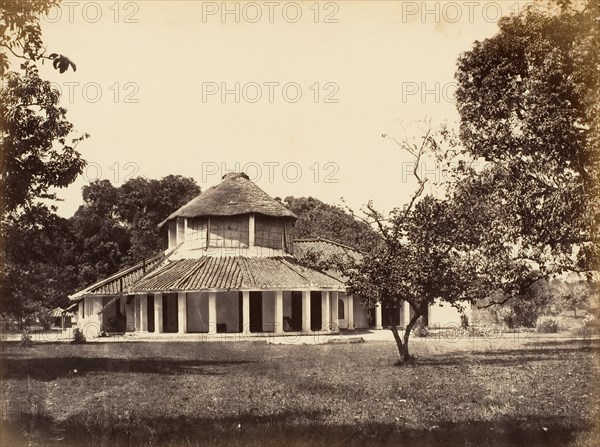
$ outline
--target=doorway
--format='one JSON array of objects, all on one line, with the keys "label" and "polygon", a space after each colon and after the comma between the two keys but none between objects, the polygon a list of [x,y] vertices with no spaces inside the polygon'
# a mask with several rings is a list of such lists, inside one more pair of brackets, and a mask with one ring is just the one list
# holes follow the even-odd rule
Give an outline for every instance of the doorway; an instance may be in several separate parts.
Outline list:
[{"label": "doorway", "polygon": [[338,308],[338,327],[341,328],[347,328],[348,324],[347,317],[346,301],[345,299],[340,297],[338,300],[337,304]]},{"label": "doorway", "polygon": [[163,332],[168,333],[178,333],[178,305],[177,294],[163,294]]},{"label": "doorway", "polygon": [[302,292],[298,291],[292,291],[291,296],[291,330],[296,331],[301,331],[302,327]]},{"label": "doorway", "polygon": [[322,303],[320,291],[311,291],[310,294],[311,308],[310,306],[311,322],[311,331],[318,331],[322,329],[322,314],[321,303]]},{"label": "doorway", "polygon": [[148,332],[155,332],[155,323],[154,300],[154,295],[148,295],[147,298],[147,324],[148,322],[147,328]]},{"label": "doorway", "polygon": [[250,332],[263,332],[262,304],[262,292],[250,292],[249,296],[250,312]]}]

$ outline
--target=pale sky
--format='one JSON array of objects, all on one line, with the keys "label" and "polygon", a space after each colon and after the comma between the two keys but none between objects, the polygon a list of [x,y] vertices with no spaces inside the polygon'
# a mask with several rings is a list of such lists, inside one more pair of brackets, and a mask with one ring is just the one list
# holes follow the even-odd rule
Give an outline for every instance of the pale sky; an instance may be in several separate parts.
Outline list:
[{"label": "pale sky", "polygon": [[[435,122],[458,120],[452,97],[456,59],[475,42],[497,33],[497,17],[515,12],[523,5],[517,2],[287,2],[226,3],[230,13],[223,16],[223,2],[175,1],[99,2],[69,1],[41,22],[48,51],[65,54],[77,64],[77,71],[59,74],[46,65],[42,75],[58,83],[63,93],[62,102],[77,130],[92,136],[78,147],[90,166],[74,184],[60,192],[59,213],[67,218],[82,204],[81,187],[93,178],[108,178],[117,186],[133,174],[155,179],[174,173],[195,178],[203,190],[219,182],[223,173],[245,167],[252,180],[273,196],[312,196],[337,205],[342,197],[355,209],[372,199],[380,210],[402,205],[414,187],[403,163],[410,159],[381,133],[401,137],[407,123],[429,117]],[[231,92],[222,98],[223,87]]]}]

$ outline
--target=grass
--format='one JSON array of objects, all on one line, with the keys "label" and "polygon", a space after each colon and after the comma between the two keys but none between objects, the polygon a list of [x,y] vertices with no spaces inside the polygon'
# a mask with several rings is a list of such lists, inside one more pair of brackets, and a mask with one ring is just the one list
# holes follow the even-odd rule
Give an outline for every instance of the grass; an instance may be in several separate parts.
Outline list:
[{"label": "grass", "polygon": [[93,343],[79,345],[43,343],[21,350],[16,343],[1,344],[2,406],[1,445],[104,445],[108,446],[151,445],[161,446],[190,445],[316,445],[339,446],[378,445],[572,445],[576,446],[599,445],[594,425],[600,416],[597,384],[600,346],[599,340],[519,339],[510,338],[495,340],[470,340],[462,343],[431,339],[412,342],[417,363],[395,367],[397,356],[393,342],[372,342],[348,345],[269,345],[258,342],[223,343],[165,342]]}]

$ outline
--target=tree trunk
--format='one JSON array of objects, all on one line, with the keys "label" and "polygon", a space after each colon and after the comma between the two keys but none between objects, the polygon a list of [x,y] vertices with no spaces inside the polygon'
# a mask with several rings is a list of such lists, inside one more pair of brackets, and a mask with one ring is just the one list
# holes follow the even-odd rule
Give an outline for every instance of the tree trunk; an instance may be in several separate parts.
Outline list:
[{"label": "tree trunk", "polygon": [[[396,326],[392,324],[390,328],[394,337],[401,360],[406,361],[410,358],[408,351],[408,347],[407,343],[403,343],[402,339],[400,337]],[[406,341],[406,336],[405,339]]]},{"label": "tree trunk", "polygon": [[390,326],[392,332],[402,361],[406,362],[412,359],[409,350],[409,340],[410,334],[413,328],[417,321],[421,317],[421,313],[416,312],[413,316],[409,323],[406,327],[403,336],[403,341],[400,337],[396,326],[392,324]]}]

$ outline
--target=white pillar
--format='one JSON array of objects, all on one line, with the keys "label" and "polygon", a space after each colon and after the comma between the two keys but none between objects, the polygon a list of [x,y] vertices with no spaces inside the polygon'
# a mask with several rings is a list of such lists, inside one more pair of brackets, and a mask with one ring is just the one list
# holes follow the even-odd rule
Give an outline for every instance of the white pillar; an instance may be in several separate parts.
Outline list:
[{"label": "white pillar", "polygon": [[349,294],[348,297],[348,310],[347,308],[348,316],[348,330],[353,330],[355,329],[354,324],[354,305],[353,294]]},{"label": "white pillar", "polygon": [[410,305],[407,301],[403,301],[403,317],[404,317],[403,325],[406,329],[411,319],[410,311],[411,309]]},{"label": "white pillar", "polygon": [[330,327],[330,291],[321,291],[322,303],[322,307],[321,305],[322,313],[322,331],[329,331]]},{"label": "white pillar", "polygon": [[383,329],[382,322],[382,310],[381,303],[377,303],[375,307],[375,329]]},{"label": "white pillar", "polygon": [[154,333],[163,333],[164,330],[163,325],[163,295],[159,293],[154,294],[154,318],[155,328]]},{"label": "white pillar", "polygon": [[182,334],[187,332],[187,297],[186,292],[178,292],[178,334]]},{"label": "white pillar", "polygon": [[302,332],[311,332],[311,308],[310,291],[303,291],[302,294]]},{"label": "white pillar", "polygon": [[242,291],[242,310],[243,334],[250,334],[250,310],[249,291]]},{"label": "white pillar", "polygon": [[209,301],[208,310],[208,321],[209,329],[208,334],[217,334],[217,311],[216,296],[216,292],[210,291],[208,297]]},{"label": "white pillar", "polygon": [[148,323],[147,300],[147,296],[148,295],[144,294],[140,296],[140,331],[143,332],[147,332],[148,330]]},{"label": "white pillar", "polygon": [[331,316],[330,318],[331,322],[330,329],[335,332],[339,331],[338,301],[339,296],[337,291],[331,291]]},{"label": "white pillar", "polygon": [[279,335],[283,334],[283,291],[279,290],[275,292],[274,313],[274,334]]}]

